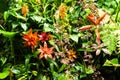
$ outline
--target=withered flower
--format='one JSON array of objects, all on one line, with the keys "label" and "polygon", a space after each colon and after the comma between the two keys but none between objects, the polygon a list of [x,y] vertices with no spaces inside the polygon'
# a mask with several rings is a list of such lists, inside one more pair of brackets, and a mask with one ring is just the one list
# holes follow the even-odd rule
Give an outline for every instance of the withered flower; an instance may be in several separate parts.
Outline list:
[{"label": "withered flower", "polygon": [[36,35],[38,35],[37,32],[32,33],[32,29],[30,29],[28,34],[23,34],[22,39],[25,40],[24,45],[25,46],[29,46],[33,49],[37,44],[37,43],[39,40],[38,36]]}]

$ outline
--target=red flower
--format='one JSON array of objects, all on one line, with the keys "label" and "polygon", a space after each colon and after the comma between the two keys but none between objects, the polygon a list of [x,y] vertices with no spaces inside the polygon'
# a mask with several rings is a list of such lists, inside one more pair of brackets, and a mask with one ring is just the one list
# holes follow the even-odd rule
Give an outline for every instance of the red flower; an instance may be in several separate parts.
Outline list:
[{"label": "red flower", "polygon": [[96,20],[95,21],[95,17],[92,12],[88,17],[87,15],[87,19],[96,25],[99,24],[101,24],[99,23],[103,20],[107,13],[104,13],[101,17]]},{"label": "red flower", "polygon": [[43,42],[48,41],[50,38],[50,34],[45,33],[47,32],[43,32],[39,35],[37,36],[41,38],[39,39]]},{"label": "red flower", "polygon": [[44,57],[47,58],[48,57],[52,59],[52,55],[54,47],[49,48],[48,49],[47,44],[48,43],[44,42],[44,46],[42,47],[41,45],[40,48],[37,50],[41,52],[41,54],[39,56],[40,59]]},{"label": "red flower", "polygon": [[28,34],[23,34],[22,39],[24,39],[25,40],[24,45],[25,46],[29,46],[33,49],[37,44],[37,43],[39,40],[38,35],[37,37],[37,32],[32,33],[32,29],[30,29]]}]

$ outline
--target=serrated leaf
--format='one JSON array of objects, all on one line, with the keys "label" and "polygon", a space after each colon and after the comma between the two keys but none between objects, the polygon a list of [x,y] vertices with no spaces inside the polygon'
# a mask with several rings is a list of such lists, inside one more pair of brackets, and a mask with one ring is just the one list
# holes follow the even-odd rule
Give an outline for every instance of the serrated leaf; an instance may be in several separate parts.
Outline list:
[{"label": "serrated leaf", "polygon": [[115,36],[111,34],[106,33],[106,35],[103,35],[102,40],[107,48],[111,53],[116,50],[116,46],[117,40]]}]

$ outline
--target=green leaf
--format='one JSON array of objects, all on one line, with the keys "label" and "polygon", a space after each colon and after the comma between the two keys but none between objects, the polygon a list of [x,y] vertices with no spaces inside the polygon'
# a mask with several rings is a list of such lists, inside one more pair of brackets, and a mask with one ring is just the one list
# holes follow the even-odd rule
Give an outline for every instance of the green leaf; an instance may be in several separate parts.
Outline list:
[{"label": "green leaf", "polygon": [[86,68],[85,71],[86,69],[86,74],[90,74],[94,73],[94,70],[91,68]]},{"label": "green leaf", "polygon": [[4,14],[4,19],[6,22],[9,16],[9,12],[7,11],[5,11]]},{"label": "green leaf", "polygon": [[32,74],[35,76],[37,76],[38,72],[36,71],[32,71]]},{"label": "green leaf", "polygon": [[49,43],[53,46],[54,46],[57,51],[60,52],[59,48],[58,47],[54,42],[53,40],[49,40]]},{"label": "green leaf", "polygon": [[106,61],[103,66],[111,66],[120,67],[120,64],[118,64],[118,60],[119,59],[115,58],[111,60],[106,60]]},{"label": "green leaf", "polygon": [[20,23],[20,24],[24,31],[26,31],[28,27],[27,27],[26,23]]},{"label": "green leaf", "polygon": [[102,36],[102,40],[104,43],[106,47],[107,45],[107,48],[111,53],[116,50],[116,46],[117,40],[116,36],[108,33],[107,33]]},{"label": "green leaf", "polygon": [[21,19],[25,21],[26,21],[26,18],[22,16],[16,12],[14,11],[10,11],[10,14],[15,17],[19,19]]},{"label": "green leaf", "polygon": [[66,65],[67,64],[63,64],[58,71],[59,72],[63,71],[65,69]]},{"label": "green leaf", "polygon": [[1,66],[2,65],[4,65],[6,63],[7,59],[6,57],[1,57],[0,59],[2,62]]},{"label": "green leaf", "polygon": [[20,70],[18,70],[14,68],[13,67],[12,72],[15,74],[20,74]]},{"label": "green leaf", "polygon": [[44,18],[39,16],[37,16],[35,15],[30,18],[33,20],[39,22]]},{"label": "green leaf", "polygon": [[70,38],[77,43],[78,43],[78,38],[79,38],[78,34],[74,34],[70,35]]},{"label": "green leaf", "polygon": [[72,2],[72,0],[65,0],[65,4],[66,3]]},{"label": "green leaf", "polygon": [[20,77],[18,80],[27,80],[27,75],[23,75],[25,76]]},{"label": "green leaf", "polygon": [[0,30],[0,34],[4,34],[2,35],[11,39],[18,33],[16,32],[11,32]]},{"label": "green leaf", "polygon": [[1,73],[0,74],[0,79],[5,79],[10,73],[10,71],[8,70],[6,70]]},{"label": "green leaf", "polygon": [[44,31],[47,32],[54,32],[54,28],[51,26],[49,25],[51,24],[44,23]]},{"label": "green leaf", "polygon": [[12,28],[14,29],[20,24],[18,22],[12,22]]}]

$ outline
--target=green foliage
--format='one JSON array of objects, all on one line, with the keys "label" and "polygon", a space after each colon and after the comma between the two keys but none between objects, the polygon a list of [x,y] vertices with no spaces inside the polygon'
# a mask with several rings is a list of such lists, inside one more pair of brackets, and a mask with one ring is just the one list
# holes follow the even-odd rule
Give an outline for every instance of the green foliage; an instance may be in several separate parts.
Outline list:
[{"label": "green foliage", "polygon": [[0,74],[0,79],[5,79],[10,73],[10,71],[9,70],[5,70],[1,73]]},{"label": "green foliage", "polygon": [[[0,8],[1,6],[0,13],[0,79],[11,80],[81,80],[85,78],[91,80],[95,74],[98,78],[99,74],[96,74],[97,71],[100,72],[99,70],[104,66],[108,66],[119,67],[119,59],[120,47],[120,33],[119,35],[120,27],[119,22],[120,2],[116,0],[111,1],[109,0],[100,0],[95,2],[91,0],[90,1],[82,0],[38,0],[0,0]],[[107,18],[101,15],[106,12],[109,13],[105,15],[109,17],[107,21],[103,22]],[[104,54],[102,53],[107,52],[107,48],[112,54]],[[99,9],[104,10],[103,13],[98,12]],[[96,31],[98,28],[98,32]],[[115,55],[115,59],[114,56],[112,56]]]},{"label": "green foliage", "polygon": [[112,66],[119,67],[120,65],[118,62],[118,60],[119,59],[115,58],[111,60],[106,60],[106,61],[103,66]]}]

